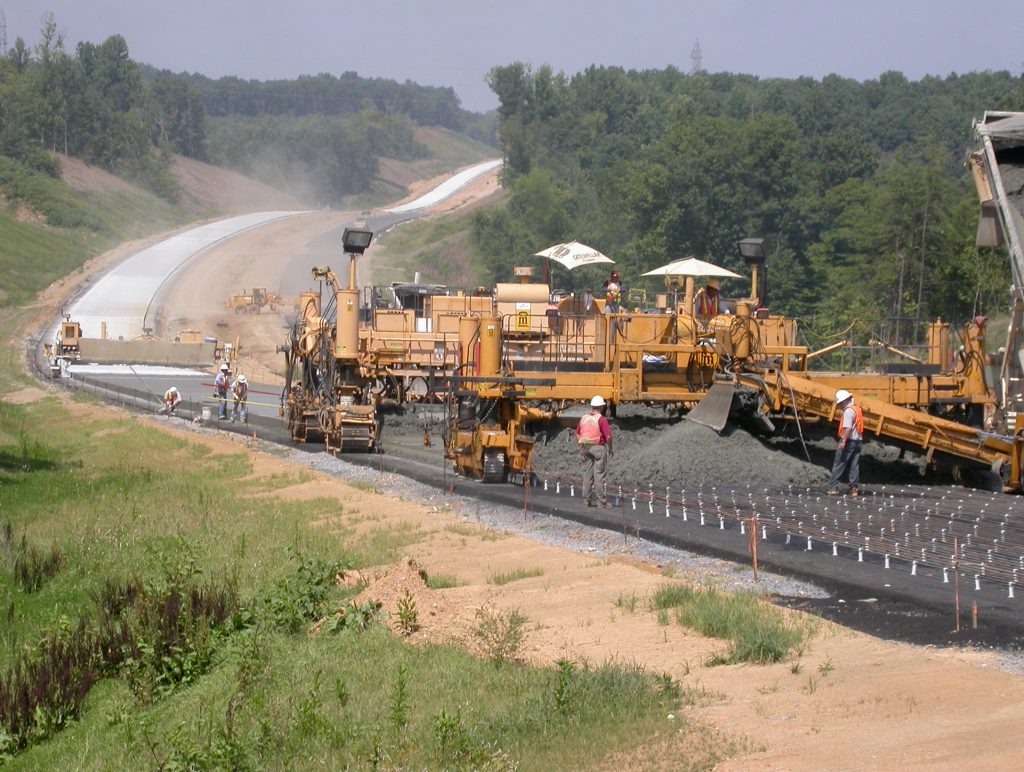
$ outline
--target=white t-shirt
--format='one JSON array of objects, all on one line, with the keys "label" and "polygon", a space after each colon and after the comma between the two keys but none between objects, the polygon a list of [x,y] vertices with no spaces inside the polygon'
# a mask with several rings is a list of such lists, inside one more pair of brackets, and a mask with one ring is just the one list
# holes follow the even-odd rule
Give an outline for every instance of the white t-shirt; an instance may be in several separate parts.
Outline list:
[{"label": "white t-shirt", "polygon": [[856,411],[853,404],[844,409],[841,426],[844,435],[847,428],[852,430],[849,437],[850,440],[862,440],[862,434],[857,431],[856,422]]}]

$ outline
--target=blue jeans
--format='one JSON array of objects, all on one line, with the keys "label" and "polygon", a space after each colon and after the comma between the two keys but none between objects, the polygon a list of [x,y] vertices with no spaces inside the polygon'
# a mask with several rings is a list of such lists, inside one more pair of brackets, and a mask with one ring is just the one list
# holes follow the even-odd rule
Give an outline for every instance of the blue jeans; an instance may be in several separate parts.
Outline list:
[{"label": "blue jeans", "polygon": [[859,484],[859,461],[862,444],[862,440],[848,440],[844,447],[837,447],[833,465],[830,483],[830,489],[836,489],[844,473],[848,472],[848,480],[850,488],[856,488]]},{"label": "blue jeans", "polygon": [[216,395],[219,402],[218,417],[221,419],[227,419],[228,415],[228,401],[227,392],[222,393],[218,392]]},{"label": "blue jeans", "polygon": [[232,410],[231,419],[232,423],[240,418],[241,422],[247,423],[247,405],[245,401],[235,401]]}]

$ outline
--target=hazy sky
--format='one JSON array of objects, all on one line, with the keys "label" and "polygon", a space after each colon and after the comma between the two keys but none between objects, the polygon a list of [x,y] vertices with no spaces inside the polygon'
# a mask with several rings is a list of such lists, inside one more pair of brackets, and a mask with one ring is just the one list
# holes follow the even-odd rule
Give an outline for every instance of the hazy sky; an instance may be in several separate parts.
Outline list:
[{"label": "hazy sky", "polygon": [[80,39],[98,43],[116,32],[126,37],[133,59],[162,68],[258,79],[290,78],[303,74],[357,72],[361,75],[453,87],[468,110],[486,110],[498,104],[483,80],[489,68],[519,60],[571,74],[593,64],[639,69],[673,66],[689,72],[694,44],[699,38],[704,69],[770,77],[823,76],[833,73],[859,80],[873,79],[886,70],[899,70],[912,79],[978,70],[1008,70],[1018,76],[1024,67],[1024,7],[1008,0],[707,0],[415,0],[288,0],[0,0],[6,19],[8,46],[18,36],[35,45],[44,12],[52,11],[71,51]]}]

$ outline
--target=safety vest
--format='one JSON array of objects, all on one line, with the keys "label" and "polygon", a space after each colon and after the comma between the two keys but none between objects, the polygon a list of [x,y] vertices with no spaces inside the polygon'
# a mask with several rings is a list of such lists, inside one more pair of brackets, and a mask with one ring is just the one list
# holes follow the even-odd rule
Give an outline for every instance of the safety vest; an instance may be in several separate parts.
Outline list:
[{"label": "safety vest", "polygon": [[242,384],[236,383],[234,386],[233,390],[236,400],[240,401],[244,401],[247,396],[247,390],[248,386],[247,383]]},{"label": "safety vest", "polygon": [[[857,405],[853,405],[852,408],[855,414],[854,423],[854,429],[861,439],[863,438],[864,430],[863,410]],[[845,415],[845,409],[840,417],[839,426],[837,432],[837,436],[842,438],[844,429],[843,428],[843,415]]]},{"label": "safety vest", "polygon": [[607,286],[606,297],[606,301],[617,306],[620,305],[621,299],[621,288],[619,284],[615,282],[609,282]]},{"label": "safety vest", "polygon": [[717,292],[713,295],[709,295],[705,289],[700,289],[697,294],[697,315],[704,317],[713,317],[718,315],[719,309],[719,296]]},{"label": "safety vest", "polygon": [[601,414],[588,413],[581,418],[578,429],[578,443],[581,445],[593,445],[600,444],[602,436],[600,426]]}]

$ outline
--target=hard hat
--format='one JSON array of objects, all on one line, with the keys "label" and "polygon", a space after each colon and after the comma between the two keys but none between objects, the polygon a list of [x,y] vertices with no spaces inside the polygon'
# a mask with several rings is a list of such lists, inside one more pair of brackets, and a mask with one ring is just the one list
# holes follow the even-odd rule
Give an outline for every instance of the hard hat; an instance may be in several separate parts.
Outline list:
[{"label": "hard hat", "polygon": [[719,288],[721,284],[721,280],[719,278],[711,277],[707,279],[706,284],[708,286],[716,288]]},{"label": "hard hat", "polygon": [[853,396],[850,392],[844,389],[839,389],[836,393],[835,400],[836,404],[841,404]]},{"label": "hard hat", "polygon": [[604,399],[601,395],[595,395],[590,402],[591,407],[600,407],[605,406],[606,403]]},{"label": "hard hat", "polygon": [[222,371],[228,371],[230,368],[227,362],[221,364],[220,369]]},{"label": "hard hat", "polygon": [[242,374],[240,374],[237,379],[238,382],[244,384],[246,383],[246,377]]},{"label": "hard hat", "polygon": [[170,392],[174,394],[178,394],[179,393],[177,388],[176,386],[172,386],[169,390]]}]

